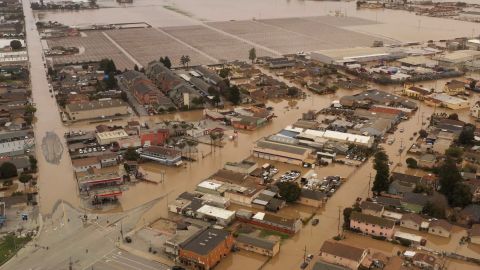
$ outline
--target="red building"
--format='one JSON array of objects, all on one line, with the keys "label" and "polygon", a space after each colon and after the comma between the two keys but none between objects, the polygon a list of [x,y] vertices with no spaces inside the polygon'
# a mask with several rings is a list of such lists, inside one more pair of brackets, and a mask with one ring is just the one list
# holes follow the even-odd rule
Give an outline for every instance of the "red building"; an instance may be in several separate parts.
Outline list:
[{"label": "red building", "polygon": [[211,269],[220,262],[221,259],[230,253],[234,243],[234,239],[231,233],[225,230],[210,228],[208,228],[198,232],[198,233],[180,245],[179,256],[180,262],[191,267],[192,269],[205,270]]},{"label": "red building", "polygon": [[164,145],[165,141],[169,138],[169,131],[165,129],[159,129],[157,130],[152,130],[142,131],[140,134],[141,144],[143,145],[147,144],[152,145]]}]

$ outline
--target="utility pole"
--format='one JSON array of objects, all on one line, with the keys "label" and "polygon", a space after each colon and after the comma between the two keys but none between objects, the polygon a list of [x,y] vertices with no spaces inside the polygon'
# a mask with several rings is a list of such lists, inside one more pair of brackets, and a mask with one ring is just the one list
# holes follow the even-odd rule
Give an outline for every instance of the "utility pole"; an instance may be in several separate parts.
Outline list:
[{"label": "utility pole", "polygon": [[69,270],[73,270],[73,263],[71,257],[69,259]]},{"label": "utility pole", "polygon": [[342,207],[340,206],[338,206],[338,222],[337,235],[340,236],[341,224],[341,211]]},{"label": "utility pole", "polygon": [[372,174],[370,171],[369,177],[368,188],[367,193],[367,197],[370,197],[371,185],[372,178]]},{"label": "utility pole", "polygon": [[304,264],[306,261],[306,246],[305,244],[304,250],[304,254],[303,258]]}]

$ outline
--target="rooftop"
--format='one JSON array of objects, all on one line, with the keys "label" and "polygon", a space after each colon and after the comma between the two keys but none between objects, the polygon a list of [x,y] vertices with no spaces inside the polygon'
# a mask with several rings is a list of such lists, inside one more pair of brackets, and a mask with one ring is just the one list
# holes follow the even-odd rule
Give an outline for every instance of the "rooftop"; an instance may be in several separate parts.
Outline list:
[{"label": "rooftop", "polygon": [[272,250],[276,243],[275,241],[270,240],[250,235],[246,234],[241,234],[236,238],[236,242],[238,242],[265,249],[270,250]]},{"label": "rooftop", "polygon": [[235,215],[235,211],[232,211],[216,207],[205,204],[197,210],[198,213],[214,217],[219,218],[226,220],[231,218],[231,217]]},{"label": "rooftop", "polygon": [[76,112],[92,110],[111,108],[127,106],[127,104],[121,100],[115,99],[110,99],[106,100],[96,100],[83,103],[79,103],[67,104],[65,108],[71,112]]},{"label": "rooftop", "polygon": [[359,212],[352,212],[351,215],[351,220],[353,220],[365,223],[374,224],[378,225],[383,227],[392,228],[395,226],[395,222],[391,220],[371,215],[364,214]]},{"label": "rooftop", "polygon": [[360,203],[360,208],[363,210],[372,210],[377,212],[381,212],[384,208],[383,205],[371,202],[366,201],[362,201],[361,205]]},{"label": "rooftop", "polygon": [[224,230],[211,228],[207,228],[181,244],[182,249],[201,255],[206,255],[210,253],[214,249],[222,243],[230,234],[229,232]]},{"label": "rooftop", "polygon": [[328,240],[323,243],[323,244],[320,250],[321,253],[325,253],[344,258],[358,262],[360,262],[363,258],[364,252],[365,254],[365,249],[360,248],[349,245],[343,243],[331,241],[332,240]]}]

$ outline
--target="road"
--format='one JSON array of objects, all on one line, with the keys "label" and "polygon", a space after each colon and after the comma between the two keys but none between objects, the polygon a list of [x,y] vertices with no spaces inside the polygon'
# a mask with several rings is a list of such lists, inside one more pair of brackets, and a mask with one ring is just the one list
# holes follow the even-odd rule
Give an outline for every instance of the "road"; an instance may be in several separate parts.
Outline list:
[{"label": "road", "polygon": [[125,252],[118,249],[115,249],[93,265],[92,264],[92,268],[96,270],[137,270],[166,270],[169,268],[164,265],[153,261],[147,260],[137,256]]},{"label": "road", "polygon": [[39,34],[36,28],[34,16],[28,0],[22,1],[25,18],[25,26],[27,33],[26,39],[30,64],[30,68],[32,95],[33,100],[36,105],[36,121],[34,122],[35,144],[38,162],[39,175],[38,179],[40,214],[45,215],[50,214],[54,205],[60,200],[64,200],[75,205],[79,205],[79,200],[76,183],[74,179],[71,162],[68,153],[64,151],[57,163],[49,163],[42,154],[42,142],[48,132],[54,133],[59,137],[64,149],[67,149],[63,136],[65,129],[62,123],[55,98],[51,97],[49,89],[43,57],[43,51]]}]

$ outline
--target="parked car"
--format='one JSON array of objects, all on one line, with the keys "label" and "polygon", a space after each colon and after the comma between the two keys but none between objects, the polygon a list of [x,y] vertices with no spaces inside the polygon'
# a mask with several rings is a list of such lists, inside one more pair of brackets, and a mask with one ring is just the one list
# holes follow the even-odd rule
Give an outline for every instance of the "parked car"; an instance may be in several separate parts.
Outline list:
[{"label": "parked car", "polygon": [[312,225],[314,226],[318,225],[319,221],[319,220],[320,219],[316,218],[312,220]]}]

